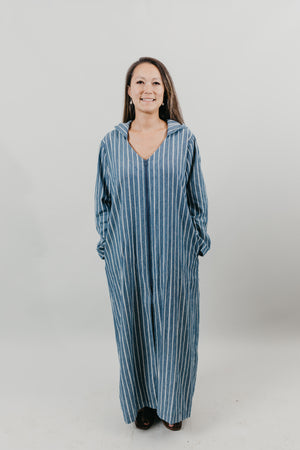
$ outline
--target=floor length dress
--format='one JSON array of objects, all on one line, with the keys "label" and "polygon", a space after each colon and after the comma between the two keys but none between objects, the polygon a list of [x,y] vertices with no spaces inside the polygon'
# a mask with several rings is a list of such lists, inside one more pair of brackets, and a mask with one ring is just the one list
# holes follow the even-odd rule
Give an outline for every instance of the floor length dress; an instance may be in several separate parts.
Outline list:
[{"label": "floor length dress", "polygon": [[158,416],[171,424],[186,419],[191,415],[192,400],[195,386],[198,360],[199,310],[198,256],[204,256],[210,248],[210,238],[207,231],[208,205],[206,189],[201,167],[201,157],[195,136],[187,126],[174,120],[167,119],[167,136],[154,153],[147,159],[139,155],[128,142],[128,131],[131,120],[119,123],[103,137],[100,144],[95,189],[95,220],[100,239],[97,246],[98,255],[105,261],[105,269],[108,285],[120,368],[119,383],[119,398],[125,423],[129,424],[135,420],[138,410],[145,406],[157,409]]}]

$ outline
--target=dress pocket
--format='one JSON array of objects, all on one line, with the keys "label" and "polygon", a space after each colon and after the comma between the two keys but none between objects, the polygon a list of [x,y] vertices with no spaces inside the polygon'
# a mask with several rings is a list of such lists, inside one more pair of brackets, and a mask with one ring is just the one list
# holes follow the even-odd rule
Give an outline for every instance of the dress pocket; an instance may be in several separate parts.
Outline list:
[{"label": "dress pocket", "polygon": [[189,212],[190,221],[191,219],[191,224],[193,232],[194,247],[196,255],[198,256],[199,255],[199,251],[201,246],[201,240],[199,236],[198,231],[195,226],[193,218]]},{"label": "dress pocket", "polygon": [[199,256],[199,253],[201,245],[201,241],[196,230],[195,229],[197,242],[196,251],[196,255]]}]

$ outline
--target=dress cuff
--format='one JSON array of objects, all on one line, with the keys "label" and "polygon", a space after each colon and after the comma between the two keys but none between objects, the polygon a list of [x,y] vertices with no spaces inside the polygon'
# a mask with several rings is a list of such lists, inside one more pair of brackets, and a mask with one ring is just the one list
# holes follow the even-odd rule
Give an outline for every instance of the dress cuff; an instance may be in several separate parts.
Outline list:
[{"label": "dress cuff", "polygon": [[104,260],[105,258],[105,239],[103,239],[99,241],[97,245],[97,252],[100,258]]}]

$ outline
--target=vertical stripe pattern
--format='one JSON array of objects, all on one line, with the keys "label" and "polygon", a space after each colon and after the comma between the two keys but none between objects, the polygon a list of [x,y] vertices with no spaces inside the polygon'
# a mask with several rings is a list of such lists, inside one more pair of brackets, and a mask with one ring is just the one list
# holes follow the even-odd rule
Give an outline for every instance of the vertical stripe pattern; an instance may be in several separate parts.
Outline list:
[{"label": "vertical stripe pattern", "polygon": [[210,238],[207,231],[208,203],[205,184],[202,172],[199,148],[195,136],[185,124],[169,119],[166,139],[148,159],[142,158],[128,143],[128,131],[131,120],[117,125],[103,137],[100,144],[95,189],[95,220],[100,239],[97,245],[98,256],[104,260],[112,310],[120,370],[119,387],[119,397],[125,423],[129,424],[135,420],[138,410],[145,406],[157,409],[158,416],[171,424],[190,417],[195,384],[198,360],[199,310],[200,293],[198,279],[198,256],[204,256],[210,248]]}]

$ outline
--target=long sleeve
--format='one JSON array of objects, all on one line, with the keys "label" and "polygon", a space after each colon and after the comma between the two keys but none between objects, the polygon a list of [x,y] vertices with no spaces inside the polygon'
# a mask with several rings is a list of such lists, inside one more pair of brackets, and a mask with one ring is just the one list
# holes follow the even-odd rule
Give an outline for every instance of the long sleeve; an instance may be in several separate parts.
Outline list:
[{"label": "long sleeve", "polygon": [[193,133],[192,136],[189,140],[188,144],[187,161],[188,159],[187,172],[188,176],[187,181],[186,188],[188,204],[191,216],[200,241],[200,247],[198,255],[203,256],[207,253],[211,245],[211,241],[207,231],[208,213],[208,201],[205,184],[201,168],[201,157],[197,141],[195,136]]},{"label": "long sleeve", "polygon": [[101,259],[104,259],[106,235],[109,218],[111,203],[111,197],[109,193],[109,186],[108,169],[107,160],[106,147],[104,139],[102,139],[99,150],[97,172],[95,187],[94,199],[95,213],[95,217],[96,229],[100,237],[100,240],[97,245],[97,251]]}]

